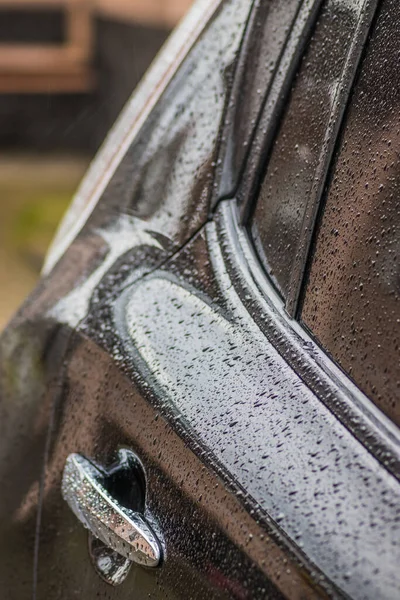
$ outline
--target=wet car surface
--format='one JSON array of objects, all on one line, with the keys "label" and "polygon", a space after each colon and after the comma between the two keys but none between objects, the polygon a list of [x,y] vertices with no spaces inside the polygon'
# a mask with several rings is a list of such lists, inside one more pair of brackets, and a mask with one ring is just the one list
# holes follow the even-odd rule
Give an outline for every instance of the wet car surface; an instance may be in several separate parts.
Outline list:
[{"label": "wet car surface", "polygon": [[[0,476],[3,487],[0,502],[0,574],[4,598],[157,598],[161,599],[246,598],[396,598],[399,593],[399,435],[396,418],[399,405],[399,284],[397,258],[399,215],[397,192],[399,96],[396,88],[399,9],[395,1],[344,0],[272,2],[198,2],[125,110],[87,176],[51,250],[41,282],[1,337]],[[162,558],[156,567],[140,566],[135,553],[119,585],[110,585],[117,556],[106,551],[115,538],[111,522],[109,540],[96,542],[78,520],[90,503],[71,510],[61,491],[67,457],[77,453],[88,460],[105,500],[140,515],[157,538]],[[126,476],[117,468],[121,450],[130,450],[139,461]]]}]

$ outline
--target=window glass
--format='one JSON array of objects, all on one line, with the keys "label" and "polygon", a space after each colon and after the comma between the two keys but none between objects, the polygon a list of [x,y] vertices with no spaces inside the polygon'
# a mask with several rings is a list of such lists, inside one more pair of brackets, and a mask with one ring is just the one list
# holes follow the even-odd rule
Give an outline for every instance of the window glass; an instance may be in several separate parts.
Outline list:
[{"label": "window glass", "polygon": [[348,111],[328,191],[308,280],[302,313],[302,320],[323,346],[371,399],[400,426],[400,121],[400,90],[399,79],[400,57],[400,3],[396,0],[384,0],[371,38]]},{"label": "window glass", "polygon": [[287,296],[293,262],[302,240],[302,230],[304,218],[310,197],[321,175],[321,166],[324,162],[328,147],[337,98],[343,87],[343,73],[346,68],[346,59],[366,0],[327,0],[323,5],[313,34],[298,71],[270,157],[251,224],[252,237],[265,268],[283,297]]}]

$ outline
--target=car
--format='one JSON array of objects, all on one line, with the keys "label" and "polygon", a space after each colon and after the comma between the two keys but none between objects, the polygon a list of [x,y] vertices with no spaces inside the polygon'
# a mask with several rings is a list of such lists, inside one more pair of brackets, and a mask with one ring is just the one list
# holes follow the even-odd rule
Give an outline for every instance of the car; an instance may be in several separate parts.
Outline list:
[{"label": "car", "polygon": [[395,600],[400,595],[400,358],[400,84],[400,4],[395,0],[270,0],[198,0],[167,43],[112,130],[84,180],[50,248],[39,284],[2,334],[0,370],[0,556],[1,596],[4,600],[98,598],[177,600],[346,598]]}]

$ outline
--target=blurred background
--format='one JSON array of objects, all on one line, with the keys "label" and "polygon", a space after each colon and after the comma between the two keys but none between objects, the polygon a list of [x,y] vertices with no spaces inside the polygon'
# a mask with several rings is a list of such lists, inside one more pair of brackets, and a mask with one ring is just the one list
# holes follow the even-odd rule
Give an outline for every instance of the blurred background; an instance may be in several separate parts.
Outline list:
[{"label": "blurred background", "polygon": [[88,165],[123,106],[172,29],[187,10],[192,0],[0,0],[0,329],[4,326],[23,299],[35,285],[48,244]]}]

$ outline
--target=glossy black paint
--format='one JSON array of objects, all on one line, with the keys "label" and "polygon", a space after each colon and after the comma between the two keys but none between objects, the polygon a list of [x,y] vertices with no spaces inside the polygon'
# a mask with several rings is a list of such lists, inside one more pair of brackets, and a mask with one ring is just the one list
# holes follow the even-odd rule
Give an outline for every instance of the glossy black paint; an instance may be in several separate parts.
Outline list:
[{"label": "glossy black paint", "polygon": [[[349,597],[393,600],[399,591],[400,451],[398,430],[331,362],[288,313],[258,263],[243,218],[248,212],[249,190],[254,189],[282,110],[282,88],[288,90],[319,10],[320,2],[303,1],[283,50],[279,33],[275,50],[282,59],[271,80],[264,78],[266,101],[257,101],[253,84],[242,91],[253,96],[254,116],[260,110],[256,131],[252,122],[229,131],[229,89],[233,79],[233,94],[256,45],[249,32],[268,24],[268,15],[281,15],[279,7],[251,6],[243,0],[223,1],[123,156],[90,217],[60,261],[42,281],[1,338],[0,417],[0,479],[3,486],[0,498],[1,589],[4,598],[48,600],[75,598],[236,599]],[[112,464],[119,448],[132,449],[142,460],[146,479],[146,505],[165,541],[163,565],[155,571],[134,566],[123,585],[113,588],[100,579],[92,567],[87,547],[87,534],[61,497],[60,484],[66,457],[77,451],[105,466]],[[218,190],[232,191],[238,183],[218,169],[220,165],[232,172],[244,168],[237,199],[219,201]],[[248,23],[249,28],[240,60],[236,61]],[[240,152],[240,144],[252,142],[251,152]],[[242,106],[235,113],[240,123]],[[362,4],[346,0],[345,6]]]}]

